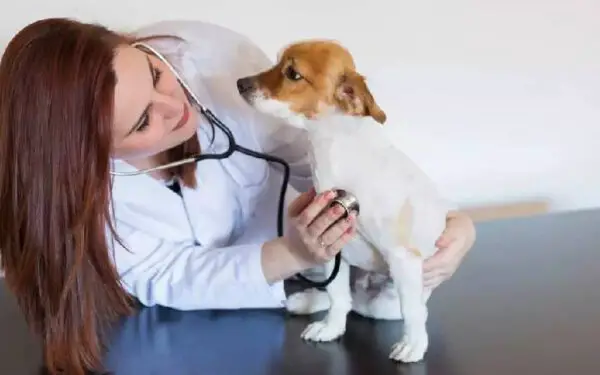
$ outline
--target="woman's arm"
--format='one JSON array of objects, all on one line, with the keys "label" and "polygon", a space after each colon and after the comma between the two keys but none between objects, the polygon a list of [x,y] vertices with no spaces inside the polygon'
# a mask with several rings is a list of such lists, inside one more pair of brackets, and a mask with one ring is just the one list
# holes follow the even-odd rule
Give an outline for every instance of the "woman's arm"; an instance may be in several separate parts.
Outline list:
[{"label": "woman's arm", "polygon": [[[126,249],[115,241],[114,250],[115,263],[125,289],[144,305],[148,306],[159,305],[180,310],[256,308],[281,307],[285,296],[282,282],[275,280],[268,281],[263,270],[263,252],[261,244],[229,246],[217,248],[207,248],[189,243],[177,243],[164,240],[132,228],[128,228],[123,224],[119,224],[119,232]],[[297,266],[286,261],[287,255],[282,248],[279,253],[270,255],[273,263],[286,263],[291,269]]]},{"label": "woman's arm", "polygon": [[212,248],[206,248],[187,242],[172,242],[141,231],[120,221],[116,226],[124,246],[114,240],[113,247],[114,261],[125,289],[146,306],[159,305],[181,310],[207,309],[271,308],[283,306],[285,298],[283,280],[301,271],[332,259],[354,235],[355,215],[339,220],[344,212],[337,206],[327,209],[335,196],[327,192],[318,195],[312,190],[297,197],[289,206],[286,236],[265,241]]},{"label": "woman's arm", "polygon": [[268,284],[273,284],[286,279],[297,273],[301,272],[311,266],[307,261],[304,261],[294,253],[285,238],[278,238],[267,242],[262,245],[262,268]]}]

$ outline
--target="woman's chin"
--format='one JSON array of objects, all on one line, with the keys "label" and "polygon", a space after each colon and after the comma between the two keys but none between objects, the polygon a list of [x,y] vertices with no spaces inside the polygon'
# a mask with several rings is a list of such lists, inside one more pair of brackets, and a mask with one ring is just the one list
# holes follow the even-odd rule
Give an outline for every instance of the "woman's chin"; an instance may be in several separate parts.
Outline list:
[{"label": "woman's chin", "polygon": [[194,135],[195,137],[197,132],[197,128],[192,121],[188,124],[187,124],[178,131],[181,133],[182,140],[181,143],[185,142],[192,138]]}]

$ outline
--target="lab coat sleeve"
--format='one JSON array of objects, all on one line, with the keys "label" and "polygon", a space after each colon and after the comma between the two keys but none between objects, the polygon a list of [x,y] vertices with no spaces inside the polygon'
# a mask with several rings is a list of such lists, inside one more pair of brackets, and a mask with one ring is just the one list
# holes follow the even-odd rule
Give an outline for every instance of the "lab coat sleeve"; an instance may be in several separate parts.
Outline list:
[{"label": "lab coat sleeve", "polygon": [[127,248],[112,240],[115,263],[125,289],[145,306],[159,305],[179,310],[266,308],[282,308],[285,297],[283,281],[269,285],[264,276],[261,263],[261,246],[257,244],[247,244],[208,249],[186,242],[178,243],[155,237],[121,222],[117,224],[120,239]]}]

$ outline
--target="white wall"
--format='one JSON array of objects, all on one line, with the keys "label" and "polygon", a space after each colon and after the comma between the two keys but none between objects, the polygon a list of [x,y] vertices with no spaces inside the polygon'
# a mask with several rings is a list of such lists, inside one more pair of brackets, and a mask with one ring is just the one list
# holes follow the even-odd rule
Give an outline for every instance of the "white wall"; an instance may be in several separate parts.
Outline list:
[{"label": "white wall", "polygon": [[155,0],[21,0],[2,11],[0,26],[0,43],[3,47],[12,34],[31,21],[49,16],[69,16],[127,30],[155,20],[196,18],[222,24],[247,34],[273,56],[280,46],[294,39],[310,37],[338,38],[352,50],[363,73],[367,75],[377,98],[388,114],[391,131],[397,134],[405,148],[441,185],[449,196],[465,206],[536,199],[549,200],[551,210],[566,210],[600,206],[600,152],[596,146],[600,138],[600,0],[512,0],[398,1],[380,0],[360,1],[324,0],[226,0],[216,1],[168,0],[168,8]]}]

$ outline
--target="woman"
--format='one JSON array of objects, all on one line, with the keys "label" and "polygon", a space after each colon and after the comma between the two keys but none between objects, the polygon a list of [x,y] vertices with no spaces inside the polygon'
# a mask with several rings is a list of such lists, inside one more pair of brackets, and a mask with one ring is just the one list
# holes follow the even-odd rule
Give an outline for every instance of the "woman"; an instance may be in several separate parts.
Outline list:
[{"label": "woman", "polygon": [[[317,196],[312,192],[302,135],[251,110],[236,93],[235,79],[269,67],[270,61],[254,44],[232,31],[200,22],[165,22],[136,33],[135,37],[115,33],[102,27],[63,19],[46,19],[27,26],[11,40],[0,63],[0,204],[4,213],[0,219],[0,249],[7,285],[13,290],[31,325],[42,335],[48,370],[76,374],[98,365],[103,324],[130,311],[130,295],[145,305],[161,305],[179,309],[281,307],[285,296],[282,280],[331,259],[353,237],[355,216],[344,219],[336,208],[327,209],[334,196],[329,193]],[[214,137],[210,126],[190,103],[171,70],[155,56],[131,45],[138,39],[158,49],[181,74],[201,101],[230,127],[240,145],[285,158],[293,169],[288,198],[287,236],[277,238],[275,218],[282,173],[263,161],[236,153],[226,160],[202,162],[136,176],[110,175],[161,165],[198,152],[211,153],[224,149],[225,140],[217,130]],[[441,254],[427,263],[426,284],[435,287],[455,270],[475,238],[471,221],[464,214],[450,215],[446,233],[440,238]]]}]

